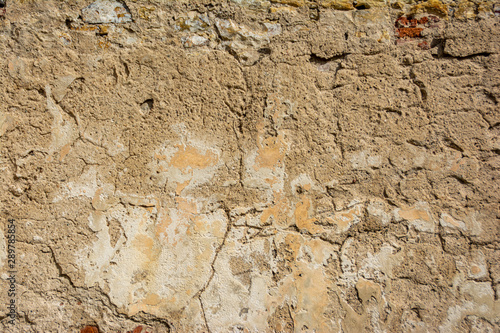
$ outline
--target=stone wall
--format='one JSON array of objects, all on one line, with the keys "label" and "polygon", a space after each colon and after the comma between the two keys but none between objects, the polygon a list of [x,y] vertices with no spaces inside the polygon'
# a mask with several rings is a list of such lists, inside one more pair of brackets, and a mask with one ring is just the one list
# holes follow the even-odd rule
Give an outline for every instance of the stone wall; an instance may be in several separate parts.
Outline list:
[{"label": "stone wall", "polygon": [[[0,328],[2,332],[396,332],[498,332],[500,328],[500,209],[500,3],[494,1],[290,0],[96,1],[0,0],[0,169],[1,200],[0,259]],[[7,220],[16,224],[16,323],[9,323]]]}]

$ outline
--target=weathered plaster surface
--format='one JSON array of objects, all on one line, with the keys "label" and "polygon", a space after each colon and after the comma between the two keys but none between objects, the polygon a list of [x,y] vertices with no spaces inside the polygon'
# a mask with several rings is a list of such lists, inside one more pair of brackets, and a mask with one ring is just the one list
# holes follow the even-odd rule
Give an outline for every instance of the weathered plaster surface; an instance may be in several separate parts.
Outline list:
[{"label": "weathered plaster surface", "polygon": [[[0,307],[1,332],[492,332],[500,331],[500,250],[499,246],[500,108],[500,3],[489,1],[271,0],[99,1],[10,1],[0,9],[0,171],[2,227],[10,217],[17,222],[18,302],[19,319],[15,327],[7,323],[6,308]],[[0,231],[0,267],[7,261],[4,226]],[[0,282],[3,291],[8,283],[3,269]],[[0,294],[0,305],[10,301],[6,293]]]}]

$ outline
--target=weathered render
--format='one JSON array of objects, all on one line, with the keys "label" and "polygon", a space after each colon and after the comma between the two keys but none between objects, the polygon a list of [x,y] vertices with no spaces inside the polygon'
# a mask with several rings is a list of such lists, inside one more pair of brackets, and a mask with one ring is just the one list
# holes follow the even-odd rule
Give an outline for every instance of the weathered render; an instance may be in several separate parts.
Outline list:
[{"label": "weathered render", "polygon": [[[0,261],[0,331],[5,332],[383,332],[499,332],[500,328],[500,3],[495,1],[291,0],[94,1],[7,0],[0,10],[0,171],[1,198]],[[14,218],[17,228],[17,323],[8,322],[6,220]]]}]

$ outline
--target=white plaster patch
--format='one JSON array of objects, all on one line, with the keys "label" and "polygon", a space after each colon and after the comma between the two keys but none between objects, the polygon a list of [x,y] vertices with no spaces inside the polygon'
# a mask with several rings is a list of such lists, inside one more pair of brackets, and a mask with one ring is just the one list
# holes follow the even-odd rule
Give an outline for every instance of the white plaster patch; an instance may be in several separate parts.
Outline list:
[{"label": "white plaster patch", "polygon": [[50,156],[53,152],[60,151],[63,147],[72,143],[76,139],[77,135],[77,129],[75,124],[71,121],[65,120],[63,116],[64,112],[60,108],[54,101],[51,96],[52,96],[50,84],[45,86],[45,91],[47,98],[47,109],[53,118],[51,133],[52,137],[52,141],[48,151],[50,152],[48,158],[52,158]]},{"label": "white plaster patch", "polygon": [[386,276],[390,278],[393,277],[392,273],[393,267],[394,267],[400,264],[402,256],[398,254],[397,250],[390,245],[385,243],[382,246],[379,252],[375,253],[376,254],[367,253],[367,258],[364,259],[361,264],[361,268],[359,270],[359,275],[367,279],[378,279],[382,278]]},{"label": "white plaster patch", "polygon": [[346,159],[350,160],[351,164],[354,169],[363,169],[369,167],[373,167],[377,168],[381,166],[382,162],[382,156],[369,151],[370,150],[365,150],[349,154],[346,154]]},{"label": "white plaster patch", "polygon": [[0,137],[4,135],[10,125],[13,121],[11,116],[4,114],[6,113],[0,112]]},{"label": "white plaster patch", "polygon": [[205,142],[194,138],[188,137],[189,135],[181,124],[174,128],[181,136],[180,142],[167,142],[156,150],[149,167],[156,183],[161,186],[165,186],[174,193],[180,191],[193,189],[211,180],[220,166],[222,165],[220,149],[215,144],[209,145]]},{"label": "white plaster patch", "polygon": [[54,98],[58,103],[63,99],[66,94],[66,90],[76,78],[72,75],[65,75],[67,76],[62,76],[58,77],[56,81],[53,84],[53,89],[52,94]]},{"label": "white plaster patch", "polygon": [[53,201],[55,203],[69,198],[80,197],[92,198],[92,203],[95,209],[101,210],[105,210],[112,206],[117,201],[114,197],[115,188],[113,184],[102,183],[99,179],[97,166],[91,166],[76,180],[70,181],[63,185],[58,195],[54,196]]},{"label": "white plaster patch", "polygon": [[391,213],[387,211],[387,205],[385,201],[379,200],[371,200],[367,207],[367,211],[369,215],[375,217],[379,218],[383,226],[389,224],[392,219],[392,215]]},{"label": "white plaster patch", "polygon": [[485,257],[482,251],[477,249],[471,251],[471,259],[468,267],[469,277],[473,279],[487,279],[489,276],[489,274],[486,262]]},{"label": "white plaster patch", "polygon": [[264,25],[262,29],[254,30],[242,25],[236,24],[233,20],[217,19],[215,21],[215,26],[223,40],[219,47],[229,49],[233,52],[238,55],[238,59],[244,64],[251,65],[258,61],[259,57],[258,49],[268,45],[271,37],[281,34],[281,26],[278,24],[270,24]]},{"label": "white plaster patch", "polygon": [[317,189],[314,182],[309,175],[305,174],[300,174],[300,175],[291,181],[290,184],[292,191],[292,193],[297,193],[299,189],[299,188],[308,190],[313,188]]},{"label": "white plaster patch", "polygon": [[202,36],[196,35],[191,36],[183,37],[182,36],[181,41],[184,47],[189,48],[206,45],[210,42],[208,39]]},{"label": "white plaster patch", "polygon": [[244,237],[241,231],[233,229],[223,250],[219,255],[215,265],[216,272],[212,281],[202,296],[207,318],[211,331],[222,332],[234,325],[240,325],[256,332],[265,331],[267,327],[268,308],[266,306],[267,291],[271,282],[269,276],[265,276],[253,269],[249,274],[250,283],[248,286],[240,277],[240,272],[233,272],[230,264],[233,257],[242,258],[246,261],[251,261],[251,252],[256,252],[267,256],[264,244],[267,240],[260,239],[248,244],[243,244],[236,239]]},{"label": "white plaster patch", "polygon": [[439,332],[452,332],[461,322],[466,315],[474,315],[485,318],[491,321],[495,320],[498,315],[500,307],[500,301],[494,299],[494,293],[490,282],[481,282],[467,281],[460,286],[461,294],[467,295],[468,301],[465,301],[461,304],[450,307],[447,312],[448,316],[444,322],[439,328]]},{"label": "white plaster patch", "polygon": [[453,229],[458,229],[464,231],[468,230],[464,222],[455,219],[450,215],[446,213],[442,213],[440,219],[440,225],[444,227],[447,227]]},{"label": "white plaster patch", "polygon": [[82,18],[84,22],[93,24],[110,23],[124,23],[132,21],[132,17],[128,9],[121,2],[110,0],[98,0],[83,9],[82,10]]},{"label": "white plaster patch", "polygon": [[[148,205],[153,199],[128,196],[128,201],[147,204],[137,206],[130,203],[116,206],[105,212],[93,212],[89,217],[89,227],[96,233],[97,239],[91,246],[79,252],[79,264],[86,273],[85,280],[86,285],[97,284],[105,290],[109,290],[108,294],[113,303],[132,314],[142,311],[154,314],[162,313],[167,308],[171,311],[177,311],[191,302],[192,298],[210,276],[211,263],[215,254],[215,250],[222,240],[227,226],[227,220],[224,211],[220,210],[207,214],[196,213],[201,204],[198,199],[179,198],[177,208],[160,208]],[[115,219],[120,225],[121,230],[117,241],[112,245],[107,219]]]},{"label": "white plaster patch", "polygon": [[417,202],[414,206],[410,207],[398,208],[394,210],[394,214],[395,220],[399,222],[404,220],[408,221],[409,225],[413,226],[416,230],[424,232],[435,232],[436,224],[432,216],[428,203],[424,202]]}]

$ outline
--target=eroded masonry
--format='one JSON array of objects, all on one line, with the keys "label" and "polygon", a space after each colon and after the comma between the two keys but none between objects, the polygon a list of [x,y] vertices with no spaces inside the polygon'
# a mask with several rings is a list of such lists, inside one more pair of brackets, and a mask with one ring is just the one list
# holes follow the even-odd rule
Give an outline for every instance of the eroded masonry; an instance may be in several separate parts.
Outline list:
[{"label": "eroded masonry", "polygon": [[[498,332],[500,328],[500,108],[500,3],[495,1],[409,0],[184,0],[96,0],[0,0],[0,221],[0,331],[5,332],[137,332]],[[10,234],[15,228],[15,298],[8,297]],[[15,299],[16,323],[11,324],[8,306]]]}]

